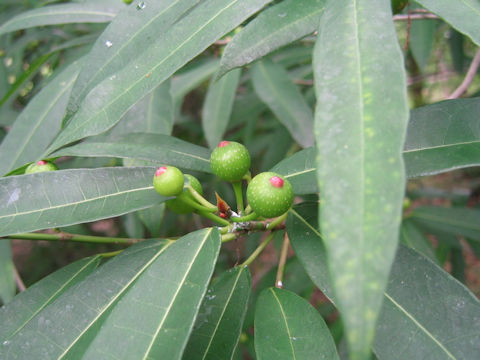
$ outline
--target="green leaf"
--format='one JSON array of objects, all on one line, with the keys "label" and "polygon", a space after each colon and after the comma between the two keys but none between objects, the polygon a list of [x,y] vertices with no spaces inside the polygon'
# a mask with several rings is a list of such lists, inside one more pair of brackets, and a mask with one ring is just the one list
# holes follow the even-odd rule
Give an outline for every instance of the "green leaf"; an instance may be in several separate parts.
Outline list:
[{"label": "green leaf", "polygon": [[[391,271],[387,289],[384,294],[384,303],[378,321],[374,349],[379,359],[395,359],[402,360],[410,358],[415,359],[474,359],[478,353],[478,343],[480,339],[480,303],[471,292],[442,269],[427,259],[404,246],[400,246]],[[287,228],[291,243],[299,259],[314,282],[332,301],[336,301],[330,282],[326,251],[320,234],[317,229],[317,203],[305,203],[298,206],[288,215]]]},{"label": "green leaf", "polygon": [[171,92],[175,106],[178,107],[183,101],[184,96],[191,91],[197,87],[213,75],[218,68],[219,62],[218,60],[210,60],[204,62],[200,64],[191,64],[196,65],[195,67],[172,77]]},{"label": "green leaf", "polygon": [[[175,23],[182,14],[200,0],[156,0],[158,1],[143,2],[144,7],[140,6],[140,1],[136,5],[128,6],[110,23],[97,40],[89,54],[88,61],[74,86],[69,106],[69,116],[77,111],[82,101],[90,90],[91,90],[102,81],[115,74],[133,60],[140,62],[145,60],[144,53],[154,43]],[[138,101],[145,96],[139,96]]]},{"label": "green leaf", "polygon": [[313,62],[317,100],[315,119],[315,135],[319,158],[317,176],[321,192],[320,224],[323,230],[334,287],[338,298],[337,304],[344,322],[351,359],[369,359],[374,335],[375,323],[382,305],[382,292],[385,287],[397,244],[404,193],[405,179],[402,150],[408,118],[408,106],[406,92],[406,77],[403,60],[391,14],[390,2],[382,0],[354,0],[346,2],[327,0],[325,12],[321,19],[318,37],[315,46]]},{"label": "green leaf", "polygon": [[107,4],[95,2],[84,3],[80,4],[61,4],[42,7],[36,9],[25,11],[3,23],[0,27],[0,35],[14,31],[39,26],[72,23],[97,23],[108,22],[112,20],[123,6],[119,0],[117,3],[111,2]]},{"label": "green leaf", "polygon": [[75,62],[63,71],[37,94],[27,105],[17,118],[8,134],[4,140],[0,145],[0,175],[3,175],[27,163],[37,160],[39,153],[45,150],[60,128],[70,92],[82,62]]},{"label": "green leaf", "polygon": [[303,194],[318,193],[318,188],[316,176],[316,149],[312,147],[303,150],[283,160],[271,169],[271,171],[281,174],[287,179],[288,179],[292,186],[295,194],[299,195]]},{"label": "green leaf", "polygon": [[[16,286],[14,278],[14,267],[12,257],[11,244],[9,240],[0,240],[0,300],[3,304],[7,304],[12,300],[15,295],[16,290]],[[2,327],[0,327],[0,345],[2,337],[1,334],[4,322],[2,320]],[[0,309],[0,315],[1,313],[1,308]],[[0,317],[1,320],[1,314]]]},{"label": "green leaf", "polygon": [[480,210],[458,207],[445,207],[423,206],[415,208],[411,214],[411,219],[417,223],[421,224],[425,228],[443,232],[454,235],[461,235],[467,237],[472,240],[480,241]]},{"label": "green leaf", "polygon": [[[480,110],[480,98],[473,98],[469,99],[458,99],[444,101],[415,109],[411,113],[403,154],[408,178],[439,173],[465,167],[480,165],[477,147],[480,142],[480,134],[476,125],[478,114]],[[293,186],[296,194],[302,194],[318,192],[318,187],[315,181],[315,151],[312,147],[299,152],[277,164],[272,170],[284,175],[289,179]]]},{"label": "green leaf", "polygon": [[166,81],[135,104],[110,131],[108,135],[120,135],[135,132],[153,133],[170,135],[172,131],[174,118],[173,101],[170,91],[170,82]]},{"label": "green leaf", "polygon": [[292,359],[300,360],[323,359],[339,359],[334,342],[328,328],[320,315],[306,300],[287,290],[272,288],[268,288],[261,293],[257,301],[255,313],[255,349],[258,360],[264,359],[268,360],[273,359],[283,360]]},{"label": "green leaf", "polygon": [[432,246],[428,239],[424,236],[422,232],[415,224],[411,219],[407,219],[402,222],[400,241],[401,239],[402,243],[420,253],[438,265],[438,261]]},{"label": "green leaf", "polygon": [[407,136],[404,149],[404,158],[406,163],[408,176],[413,177],[438,173],[464,167],[480,165],[479,157],[480,129],[477,125],[480,108],[480,98],[472,98],[470,99],[458,99],[444,101],[415,109],[411,113],[411,118],[408,125]]},{"label": "green leaf", "polygon": [[4,204],[0,209],[0,236],[43,229],[77,224],[120,215],[157,204],[166,199],[157,194],[153,188],[152,182],[154,167],[135,167],[133,168],[110,168],[63,170],[0,178],[0,203]]},{"label": "green leaf", "polygon": [[159,134],[131,133],[116,137],[106,138],[101,136],[97,137],[93,137],[82,143],[65,148],[54,153],[52,156],[71,156],[94,157],[111,157],[139,159],[153,161],[159,164],[165,164],[172,165],[192,170],[196,170],[210,173],[210,150],[167,135]]},{"label": "green leaf", "polygon": [[241,70],[232,71],[232,72],[215,82],[211,82],[203,105],[202,114],[202,125],[206,140],[210,148],[215,148],[219,142],[221,140],[229,122],[231,114],[236,91],[240,78]]},{"label": "green leaf", "polygon": [[213,283],[209,288],[198,314],[196,322],[185,351],[183,358],[187,360],[200,359],[231,359],[234,354],[242,328],[251,289],[251,282],[250,273],[247,267],[236,267],[224,273],[217,279]]},{"label": "green leaf", "polygon": [[476,0],[416,0],[416,2],[436,14],[460,32],[468,36],[472,41],[478,45],[480,45],[480,33],[478,30],[478,21],[480,14],[480,3]]},{"label": "green leaf", "polygon": [[241,32],[234,36],[225,48],[221,61],[218,77],[224,74],[234,68],[244,66],[281,47],[314,32],[318,27],[320,17],[324,10],[325,0],[304,0],[300,2],[293,0],[287,0],[269,8],[264,11],[247,25]]},{"label": "green leaf", "polygon": [[70,288],[79,283],[87,276],[95,270],[100,263],[101,257],[97,255],[79,260],[62,268],[36,283],[17,295],[14,300],[4,307],[0,308],[0,322],[2,325],[0,328],[0,344],[8,340],[23,329],[28,322]]},{"label": "green leaf", "polygon": [[99,332],[90,336],[87,332],[86,337],[94,336],[87,349],[73,348],[71,354],[82,353],[84,358],[101,359],[106,349],[111,357],[130,359],[180,359],[193,326],[216,262],[220,246],[220,236],[217,230],[210,228],[191,233],[178,240],[167,249],[161,257],[150,265],[143,275],[139,277],[113,309],[103,323]]},{"label": "green leaf", "polygon": [[165,80],[181,67],[209,46],[213,42],[252,15],[271,0],[207,0],[202,2],[160,36],[160,39],[155,42],[155,46],[149,45],[139,58],[134,58],[127,67],[102,81],[90,91],[73,117],[51,146],[49,152],[69,143],[88,136],[98,134],[112,127],[131,106]]},{"label": "green leaf", "polygon": [[[409,46],[416,63],[417,63],[422,72],[425,73],[427,63],[433,48],[435,33],[437,22],[430,19],[422,20],[417,20],[411,22],[410,29]],[[413,2],[408,9],[411,11],[417,9],[424,9]]]},{"label": "green leaf", "polygon": [[255,91],[265,104],[267,104],[272,111],[279,120],[290,132],[293,138],[303,147],[307,147],[312,145],[314,140],[313,133],[313,115],[311,110],[307,104],[296,86],[289,77],[285,69],[279,65],[269,60],[263,60],[256,63],[252,66],[251,73],[253,83]]}]

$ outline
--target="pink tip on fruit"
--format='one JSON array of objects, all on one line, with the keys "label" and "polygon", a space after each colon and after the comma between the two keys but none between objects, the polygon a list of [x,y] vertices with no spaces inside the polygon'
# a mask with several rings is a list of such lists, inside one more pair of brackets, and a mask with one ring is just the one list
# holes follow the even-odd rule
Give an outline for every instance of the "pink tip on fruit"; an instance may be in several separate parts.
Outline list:
[{"label": "pink tip on fruit", "polygon": [[273,176],[270,180],[271,185],[278,188],[282,188],[284,184],[284,180],[281,178],[277,176]]},{"label": "pink tip on fruit", "polygon": [[229,141],[221,141],[218,145],[218,147],[224,147],[228,145],[229,143]]},{"label": "pink tip on fruit", "polygon": [[36,164],[42,166],[47,164],[47,162],[43,160],[38,161]]},{"label": "pink tip on fruit", "polygon": [[155,173],[155,176],[159,176],[166,172],[167,171],[167,167],[163,166],[159,168],[158,168]]}]

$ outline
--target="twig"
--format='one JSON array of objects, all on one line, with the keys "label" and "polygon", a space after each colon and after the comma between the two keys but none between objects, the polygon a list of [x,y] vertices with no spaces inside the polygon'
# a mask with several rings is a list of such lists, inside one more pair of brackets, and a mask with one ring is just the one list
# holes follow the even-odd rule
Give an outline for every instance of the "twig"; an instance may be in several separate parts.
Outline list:
[{"label": "twig", "polygon": [[17,288],[18,288],[19,292],[22,292],[26,290],[26,287],[17,269],[14,264],[13,268],[14,276]]},{"label": "twig", "polygon": [[289,243],[289,238],[287,232],[285,232],[281,251],[278,266],[275,284],[275,287],[279,288],[283,288],[283,279],[284,271],[288,253]]},{"label": "twig", "polygon": [[394,15],[393,18],[394,21],[407,21],[411,20],[430,19],[440,19],[437,15],[429,13],[426,13],[422,14],[411,14],[403,15],[405,14],[398,15]]},{"label": "twig", "polygon": [[472,82],[477,72],[480,65],[480,49],[478,49],[472,62],[463,81],[460,85],[448,98],[449,99],[454,99],[458,98],[467,91],[468,88]]},{"label": "twig", "polygon": [[243,266],[249,266],[258,256],[264,249],[273,238],[275,234],[275,232],[271,232],[265,239],[257,248],[247,259],[242,265]]},{"label": "twig", "polygon": [[1,237],[0,239],[9,239],[32,240],[55,241],[71,241],[75,242],[96,243],[107,243],[122,244],[131,245],[138,242],[142,241],[144,239],[122,238],[107,237],[84,235],[78,235],[61,232],[56,234],[38,233],[25,233],[9,235],[6,237]]}]

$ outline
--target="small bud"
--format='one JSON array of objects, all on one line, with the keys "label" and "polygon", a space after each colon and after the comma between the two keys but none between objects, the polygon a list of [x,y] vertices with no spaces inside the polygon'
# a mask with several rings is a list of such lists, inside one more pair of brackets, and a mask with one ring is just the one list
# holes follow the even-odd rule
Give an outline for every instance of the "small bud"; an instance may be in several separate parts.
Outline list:
[{"label": "small bud", "polygon": [[228,145],[229,143],[229,141],[221,141],[218,145],[218,147],[224,147]]},{"label": "small bud", "polygon": [[282,188],[284,184],[284,180],[281,178],[277,176],[273,176],[270,180],[271,185],[278,188]]},{"label": "small bud", "polygon": [[42,166],[47,164],[48,163],[44,160],[40,160],[39,162],[38,160],[36,164]]}]

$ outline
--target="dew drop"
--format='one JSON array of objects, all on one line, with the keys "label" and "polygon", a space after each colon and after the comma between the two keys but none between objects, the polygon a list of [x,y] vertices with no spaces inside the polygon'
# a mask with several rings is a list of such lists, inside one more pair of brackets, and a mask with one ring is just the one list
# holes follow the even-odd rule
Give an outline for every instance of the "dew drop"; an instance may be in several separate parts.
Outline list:
[{"label": "dew drop", "polygon": [[107,40],[106,42],[105,40],[105,45],[109,48],[113,46],[113,43],[111,41]]},{"label": "dew drop", "polygon": [[142,1],[138,3],[136,7],[137,10],[141,10],[145,9],[146,5],[144,1]]},{"label": "dew drop", "polygon": [[11,342],[7,340],[3,342],[2,345],[3,346],[8,346],[10,343]]}]

